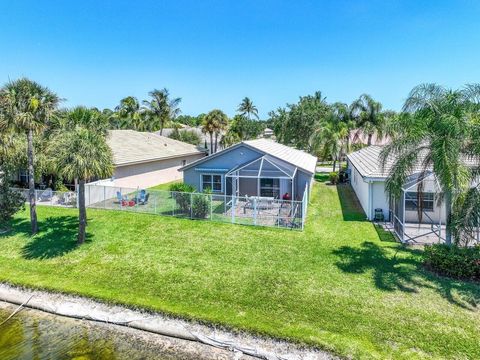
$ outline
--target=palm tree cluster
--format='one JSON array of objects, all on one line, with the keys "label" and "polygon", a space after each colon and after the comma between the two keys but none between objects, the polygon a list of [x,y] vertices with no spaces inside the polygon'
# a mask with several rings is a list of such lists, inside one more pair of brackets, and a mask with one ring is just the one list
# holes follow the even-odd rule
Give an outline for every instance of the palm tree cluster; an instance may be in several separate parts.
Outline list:
[{"label": "palm tree cluster", "polygon": [[[440,186],[443,196],[439,197],[440,202],[444,201],[447,212],[447,243],[453,243],[467,245],[478,236],[480,217],[480,85],[468,85],[459,90],[452,90],[433,84],[423,84],[413,88],[403,106],[403,111],[395,125],[396,129],[391,141],[382,151],[383,164],[390,160],[393,164],[386,182],[387,191],[394,197],[399,198],[403,186],[409,177],[420,168],[420,179],[424,178],[428,173],[433,172]],[[424,193],[421,181],[417,190],[419,198]],[[421,200],[419,210],[421,211]]]},{"label": "palm tree cluster", "polygon": [[174,122],[181,113],[179,106],[181,102],[181,98],[172,98],[167,88],[159,90],[155,89],[149,92],[150,99],[144,100],[140,103],[137,98],[130,96],[124,98],[120,101],[119,105],[115,107],[115,112],[105,108],[103,114],[108,117],[110,123],[110,127],[114,129],[131,129],[139,131],[145,131],[150,132],[159,131],[161,136],[165,127],[169,124]]},{"label": "palm tree cluster", "polygon": [[[9,82],[0,88],[0,111],[1,149],[0,153],[3,169],[9,166],[18,167],[23,167],[20,154],[26,149],[28,176],[31,229],[32,234],[36,234],[39,230],[36,210],[35,179],[38,174],[38,165],[47,167],[57,175],[66,179],[78,181],[79,186],[79,225],[78,242],[82,244],[85,240],[85,229],[87,222],[85,203],[84,185],[91,178],[111,176],[113,169],[113,159],[111,151],[106,142],[107,131],[109,124],[105,116],[97,110],[80,107],[69,110],[59,110],[60,99],[54,92],[26,78]],[[6,177],[2,181],[9,181]]]},{"label": "palm tree cluster", "polygon": [[319,91],[313,95],[301,97],[297,104],[288,104],[286,108],[280,108],[270,113],[270,121],[273,125],[275,133],[279,142],[301,149],[313,154],[322,159],[333,159],[333,171],[337,170],[335,164],[351,151],[352,143],[363,147],[362,137],[367,136],[367,145],[371,145],[374,134],[378,140],[391,133],[391,124],[395,117],[395,113],[391,111],[384,111],[381,104],[373,99],[370,95],[364,94],[350,104],[338,102],[329,104]]}]

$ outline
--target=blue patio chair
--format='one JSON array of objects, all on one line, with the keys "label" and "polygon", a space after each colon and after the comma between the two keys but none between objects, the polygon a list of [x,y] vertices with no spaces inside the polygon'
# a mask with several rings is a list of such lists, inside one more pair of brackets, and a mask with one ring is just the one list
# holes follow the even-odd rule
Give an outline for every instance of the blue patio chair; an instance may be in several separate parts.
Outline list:
[{"label": "blue patio chair", "polygon": [[117,199],[116,203],[120,203],[122,202],[123,198],[120,191],[117,191],[116,194]]}]

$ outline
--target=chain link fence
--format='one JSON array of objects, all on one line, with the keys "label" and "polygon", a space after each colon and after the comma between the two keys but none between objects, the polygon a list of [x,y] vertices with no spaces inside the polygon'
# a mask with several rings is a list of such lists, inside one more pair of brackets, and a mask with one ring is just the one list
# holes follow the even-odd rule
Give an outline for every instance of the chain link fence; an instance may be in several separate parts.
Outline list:
[{"label": "chain link fence", "polygon": [[144,190],[106,186],[94,184],[86,186],[86,205],[91,208],[145,213],[193,219],[197,219],[238,224],[284,228],[302,230],[304,226],[306,213],[306,197],[301,201],[288,201],[265,197],[232,196],[227,195],[150,190]]}]

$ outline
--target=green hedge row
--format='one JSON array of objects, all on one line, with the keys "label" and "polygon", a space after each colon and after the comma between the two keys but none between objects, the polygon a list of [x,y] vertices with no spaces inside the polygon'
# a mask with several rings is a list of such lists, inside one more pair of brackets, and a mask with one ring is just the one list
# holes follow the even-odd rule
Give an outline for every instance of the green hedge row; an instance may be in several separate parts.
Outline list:
[{"label": "green hedge row", "polygon": [[455,278],[480,281],[480,246],[470,247],[464,247],[450,246],[442,244],[433,244],[425,247],[424,256],[424,262],[427,267],[433,271],[439,274]]}]

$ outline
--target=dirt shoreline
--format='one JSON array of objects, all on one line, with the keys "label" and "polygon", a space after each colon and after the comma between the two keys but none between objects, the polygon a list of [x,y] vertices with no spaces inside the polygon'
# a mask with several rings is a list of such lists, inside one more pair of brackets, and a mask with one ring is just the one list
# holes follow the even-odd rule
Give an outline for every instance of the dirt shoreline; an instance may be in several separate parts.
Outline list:
[{"label": "dirt shoreline", "polygon": [[24,304],[24,307],[46,312],[56,315],[101,323],[115,328],[138,332],[151,341],[165,341],[169,339],[174,347],[178,344],[178,349],[190,348],[200,356],[207,355],[201,358],[248,359],[289,360],[337,359],[332,355],[323,351],[305,348],[292,343],[256,336],[242,332],[234,332],[183,320],[171,318],[159,313],[153,313],[130,309],[120,306],[107,304],[82,297],[18,287],[0,283],[0,301],[17,305]]}]

